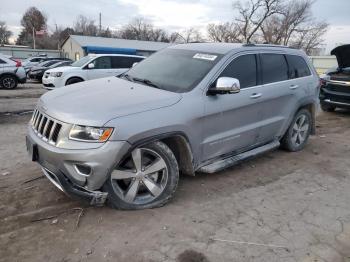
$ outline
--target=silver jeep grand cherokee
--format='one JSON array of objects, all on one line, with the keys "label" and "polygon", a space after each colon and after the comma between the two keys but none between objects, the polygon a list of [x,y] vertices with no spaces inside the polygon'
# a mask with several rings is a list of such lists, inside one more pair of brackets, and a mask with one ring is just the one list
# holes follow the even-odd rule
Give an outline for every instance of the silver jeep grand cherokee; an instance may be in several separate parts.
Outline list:
[{"label": "silver jeep grand cherokee", "polygon": [[315,110],[318,99],[319,78],[307,57],[302,51],[280,46],[213,43],[196,43],[169,47],[151,56],[120,76],[79,83],[50,92],[41,97],[28,127],[27,146],[33,161],[37,161],[48,179],[60,189],[68,194],[86,198],[91,204],[100,205],[107,201],[112,207],[122,209],[138,209],[163,206],[174,194],[179,180],[179,173],[193,175],[197,172],[211,173],[220,171],[245,159],[281,146],[289,151],[297,151],[303,148],[315,127]]}]

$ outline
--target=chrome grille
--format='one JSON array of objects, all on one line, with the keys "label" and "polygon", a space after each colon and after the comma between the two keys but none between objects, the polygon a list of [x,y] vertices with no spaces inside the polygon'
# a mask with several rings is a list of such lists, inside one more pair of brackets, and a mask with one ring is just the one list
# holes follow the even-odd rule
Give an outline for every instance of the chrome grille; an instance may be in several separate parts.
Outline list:
[{"label": "chrome grille", "polygon": [[36,109],[33,114],[31,121],[31,124],[33,129],[37,135],[45,141],[55,145],[57,141],[62,125],[52,118],[42,113],[38,110]]}]

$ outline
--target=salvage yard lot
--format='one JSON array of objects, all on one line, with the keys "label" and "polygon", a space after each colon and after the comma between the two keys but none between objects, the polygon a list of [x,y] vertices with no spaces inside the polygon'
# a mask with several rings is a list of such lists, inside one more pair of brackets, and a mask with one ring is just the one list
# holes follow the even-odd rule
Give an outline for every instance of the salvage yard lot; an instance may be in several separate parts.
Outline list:
[{"label": "salvage yard lot", "polygon": [[44,92],[39,84],[26,84],[18,89],[9,91],[0,90],[0,204],[0,261],[199,261],[329,261],[350,262],[350,111],[338,111],[334,113],[319,113],[317,124],[317,135],[312,137],[303,152],[289,153],[279,150],[266,154],[219,173],[209,175],[200,173],[195,177],[182,176],[175,198],[167,205],[158,209],[135,211],[119,211],[104,207],[92,207],[69,198],[55,188],[42,174],[38,166],[29,160],[25,148],[26,125],[31,115],[26,112],[32,110],[38,96]]}]

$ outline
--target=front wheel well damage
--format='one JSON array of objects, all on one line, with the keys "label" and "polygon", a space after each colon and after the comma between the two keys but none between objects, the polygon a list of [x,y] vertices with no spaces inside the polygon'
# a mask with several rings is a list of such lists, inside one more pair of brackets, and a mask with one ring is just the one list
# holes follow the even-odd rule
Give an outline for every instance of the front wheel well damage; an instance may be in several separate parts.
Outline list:
[{"label": "front wheel well damage", "polygon": [[167,137],[159,140],[164,143],[171,149],[175,156],[179,166],[180,171],[182,174],[194,176],[195,174],[193,163],[193,157],[191,148],[187,140],[183,136],[179,135],[174,135],[176,136]]}]

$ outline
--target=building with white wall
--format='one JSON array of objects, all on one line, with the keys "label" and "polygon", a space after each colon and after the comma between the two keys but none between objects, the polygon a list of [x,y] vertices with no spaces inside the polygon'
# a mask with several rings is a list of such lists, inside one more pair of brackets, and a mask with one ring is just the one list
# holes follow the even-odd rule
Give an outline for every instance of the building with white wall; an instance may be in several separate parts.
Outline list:
[{"label": "building with white wall", "polygon": [[167,47],[172,44],[167,43],[147,41],[131,40],[113,38],[97,37],[90,36],[70,35],[61,45],[61,51],[63,56],[67,58],[74,60],[78,60],[82,57],[90,53],[103,54],[101,53],[116,54],[127,54],[148,56],[153,53]]}]

